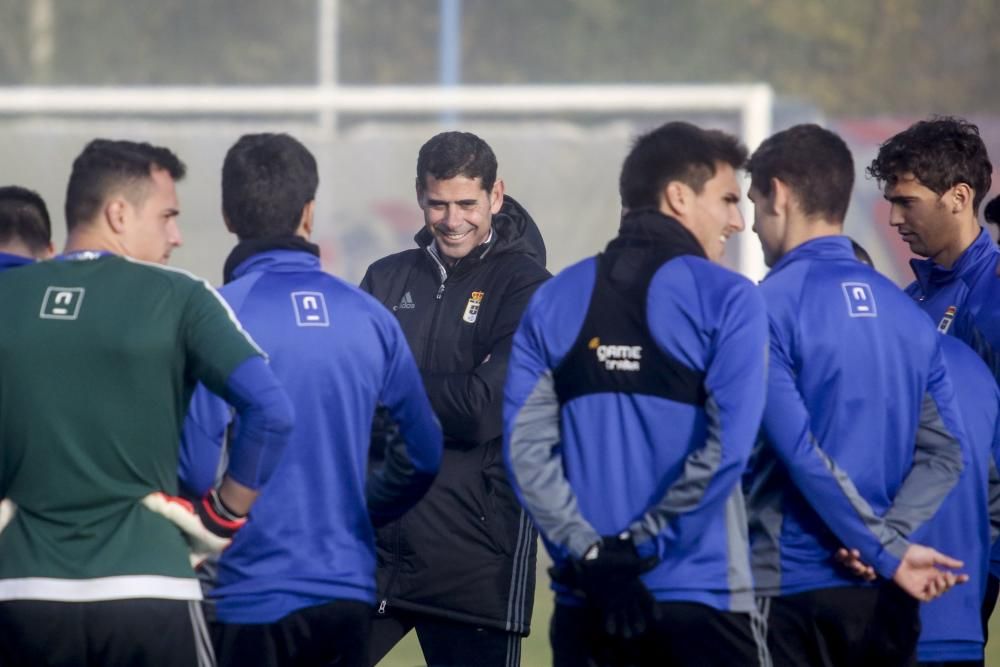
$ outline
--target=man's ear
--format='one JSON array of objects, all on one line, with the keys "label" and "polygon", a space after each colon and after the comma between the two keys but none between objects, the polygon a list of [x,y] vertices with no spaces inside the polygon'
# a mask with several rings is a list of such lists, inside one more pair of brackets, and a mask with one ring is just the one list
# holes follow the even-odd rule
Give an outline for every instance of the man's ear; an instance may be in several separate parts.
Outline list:
[{"label": "man's ear", "polygon": [[415,188],[415,192],[417,203],[419,208],[424,209],[425,207],[424,197],[425,193],[423,189],[418,182]]},{"label": "man's ear", "polygon": [[491,214],[495,214],[499,212],[503,204],[503,197],[505,188],[503,180],[498,178],[494,183],[493,188],[490,194],[490,208]]},{"label": "man's ear", "polygon": [[791,193],[786,183],[776,177],[772,177],[770,184],[770,193],[767,198],[768,212],[775,215],[782,212],[786,213],[787,218],[787,209],[790,203]]},{"label": "man's ear", "polygon": [[310,240],[313,229],[315,206],[315,200],[311,200],[304,205],[300,218],[300,223],[296,233],[307,240]]},{"label": "man's ear", "polygon": [[694,198],[694,192],[688,185],[680,181],[675,180],[667,183],[661,193],[661,212],[671,216],[680,218],[685,217]]},{"label": "man's ear", "polygon": [[119,234],[123,233],[125,229],[126,216],[129,204],[123,197],[113,197],[106,202],[104,206],[103,213],[105,221],[110,227],[114,233]]},{"label": "man's ear", "polygon": [[961,182],[952,187],[945,195],[946,203],[950,208],[953,215],[958,214],[971,208],[974,198],[974,191],[967,183]]}]

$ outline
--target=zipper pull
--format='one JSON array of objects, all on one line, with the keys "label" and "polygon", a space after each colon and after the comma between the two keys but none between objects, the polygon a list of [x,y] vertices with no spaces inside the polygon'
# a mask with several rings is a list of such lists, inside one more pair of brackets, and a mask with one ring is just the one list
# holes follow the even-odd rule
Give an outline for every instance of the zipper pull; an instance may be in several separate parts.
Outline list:
[{"label": "zipper pull", "polygon": [[377,611],[378,615],[384,615],[387,604],[387,600],[386,599],[382,599],[379,604]]},{"label": "zipper pull", "polygon": [[436,294],[436,300],[441,300],[442,298],[443,292],[445,289],[445,285],[443,282],[439,287],[439,288]]}]

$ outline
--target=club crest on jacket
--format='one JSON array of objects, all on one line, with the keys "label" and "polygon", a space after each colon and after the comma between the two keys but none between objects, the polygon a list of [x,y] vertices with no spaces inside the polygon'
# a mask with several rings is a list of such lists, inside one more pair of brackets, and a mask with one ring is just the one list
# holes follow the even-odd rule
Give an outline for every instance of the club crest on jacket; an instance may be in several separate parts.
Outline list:
[{"label": "club crest on jacket", "polygon": [[941,333],[946,334],[949,330],[952,323],[957,312],[956,306],[952,305],[947,308],[938,324],[937,330]]},{"label": "club crest on jacket", "polygon": [[473,291],[467,303],[465,311],[462,320],[467,323],[475,323],[484,294],[482,291]]}]

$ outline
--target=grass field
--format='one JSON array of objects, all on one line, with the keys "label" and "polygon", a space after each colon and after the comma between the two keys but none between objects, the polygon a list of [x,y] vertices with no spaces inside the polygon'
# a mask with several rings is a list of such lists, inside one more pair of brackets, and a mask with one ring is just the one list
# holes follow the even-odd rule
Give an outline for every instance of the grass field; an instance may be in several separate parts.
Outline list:
[{"label": "grass field", "polygon": [[[548,641],[548,624],[552,610],[552,594],[548,588],[547,563],[544,553],[540,548],[531,635],[522,642],[522,667],[548,667],[551,663],[551,653]],[[379,667],[416,667],[425,665],[415,634],[411,632],[379,665]],[[994,638],[987,647],[985,665],[1000,667],[1000,609],[992,617],[990,625],[990,636]]]}]

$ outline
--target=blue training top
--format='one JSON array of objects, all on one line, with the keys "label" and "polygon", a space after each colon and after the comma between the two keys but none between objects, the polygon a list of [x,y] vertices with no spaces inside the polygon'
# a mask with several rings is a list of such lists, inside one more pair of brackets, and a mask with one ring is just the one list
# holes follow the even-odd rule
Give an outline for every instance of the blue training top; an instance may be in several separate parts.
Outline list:
[{"label": "blue training top", "polygon": [[771,335],[766,406],[763,423],[766,445],[757,452],[751,473],[750,521],[754,577],[758,595],[772,596],[861,583],[834,563],[832,555],[841,546],[857,549],[882,577],[892,578],[914,529],[932,516],[957,479],[964,463],[958,438],[963,437],[954,391],[941,358],[940,339],[924,315],[901,290],[871,268],[856,261],[848,238],[836,236],[812,239],[785,254],[760,285],[768,311]]},{"label": "blue training top", "polygon": [[980,608],[986,585],[991,540],[988,505],[989,470],[1000,455],[1000,392],[988,368],[969,347],[954,338],[941,337],[943,358],[954,383],[967,437],[962,442],[968,462],[959,481],[932,519],[914,533],[913,539],[963,561],[963,570],[971,579],[937,599],[920,607],[922,629],[918,646],[918,657],[921,662],[971,661],[983,659],[983,639]]},{"label": "blue training top", "polygon": [[[247,329],[269,356],[271,367],[284,386],[296,410],[295,426],[284,454],[253,507],[247,523],[220,558],[215,600],[218,618],[225,623],[270,623],[299,609],[341,598],[375,604],[373,531],[366,502],[366,476],[373,414],[378,403],[385,404],[402,435],[395,467],[383,489],[395,489],[393,498],[398,505],[414,486],[426,488],[439,466],[442,438],[411,353],[395,319],[382,305],[359,289],[321,271],[318,257],[306,251],[270,250],[251,256],[234,270],[234,280],[220,290]],[[200,387],[192,402],[184,430],[180,468],[182,485],[200,495],[214,483],[221,447],[230,419],[229,407]],[[382,507],[386,513],[398,513],[400,508]]]},{"label": "blue training top", "polygon": [[[939,331],[955,337],[969,345],[987,364],[996,381],[1000,384],[1000,273],[1000,251],[985,229],[981,229],[976,239],[958,258],[949,270],[928,259],[913,259],[910,263],[916,278],[905,290],[937,324]],[[993,576],[1000,576],[1000,544],[995,544],[992,552],[990,569]],[[1000,513],[1000,508],[994,508],[994,513]]]},{"label": "blue training top", "polygon": [[[580,556],[600,537],[630,530],[641,555],[657,555],[659,564],[642,578],[656,600],[699,602],[721,610],[747,612],[753,609],[745,510],[739,480],[756,436],[763,404],[766,337],[766,317],[759,294],[748,279],[704,259],[700,245],[680,223],[652,210],[627,214],[620,233],[603,254],[571,266],[542,286],[535,294],[515,336],[506,386],[504,412],[505,456],[514,489],[536,523],[557,566]],[[560,604],[579,604],[569,591],[553,583]]]}]

